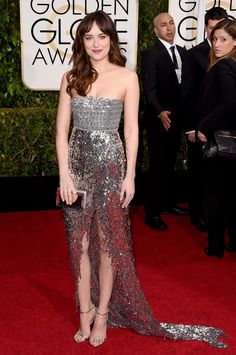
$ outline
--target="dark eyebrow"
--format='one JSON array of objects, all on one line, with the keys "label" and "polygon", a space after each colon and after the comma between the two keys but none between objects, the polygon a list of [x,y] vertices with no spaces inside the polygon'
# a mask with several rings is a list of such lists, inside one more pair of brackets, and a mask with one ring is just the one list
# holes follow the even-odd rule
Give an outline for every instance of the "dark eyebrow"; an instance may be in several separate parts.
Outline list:
[{"label": "dark eyebrow", "polygon": [[[88,32],[86,32],[85,35],[88,36],[93,36]],[[97,35],[102,35],[106,33],[103,32],[101,32]]]}]

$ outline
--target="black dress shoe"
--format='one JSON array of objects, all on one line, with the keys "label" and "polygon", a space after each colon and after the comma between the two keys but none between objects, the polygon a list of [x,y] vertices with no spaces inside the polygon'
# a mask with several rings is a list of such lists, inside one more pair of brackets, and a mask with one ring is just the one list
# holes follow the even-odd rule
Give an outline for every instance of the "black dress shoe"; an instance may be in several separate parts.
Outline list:
[{"label": "black dress shoe", "polygon": [[224,250],[220,251],[222,250],[214,250],[209,248],[205,248],[204,251],[206,255],[210,256],[223,257],[224,255]]},{"label": "black dress shoe", "polygon": [[164,209],[162,213],[165,214],[179,215],[180,216],[188,215],[189,213],[187,208],[184,208],[177,205],[175,205],[175,206]]},{"label": "black dress shoe", "polygon": [[234,252],[232,253],[236,252],[236,247],[232,246],[229,244],[228,243],[225,247],[225,250],[229,252]]},{"label": "black dress shoe", "polygon": [[152,228],[158,230],[163,231],[167,229],[168,228],[166,223],[162,220],[160,216],[156,216],[152,217],[146,216],[145,219],[145,223]]},{"label": "black dress shoe", "polygon": [[191,219],[191,223],[194,227],[203,232],[208,232],[208,229],[206,220],[203,218],[198,218],[192,217]]}]

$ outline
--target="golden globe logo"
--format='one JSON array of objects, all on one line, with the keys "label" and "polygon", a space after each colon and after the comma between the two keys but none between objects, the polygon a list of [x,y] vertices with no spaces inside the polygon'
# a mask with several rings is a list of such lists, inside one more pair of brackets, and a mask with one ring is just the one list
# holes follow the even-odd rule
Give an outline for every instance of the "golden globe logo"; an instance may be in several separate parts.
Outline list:
[{"label": "golden globe logo", "polygon": [[175,21],[176,27],[176,34],[175,41],[180,45],[189,48],[197,44],[196,40],[198,36],[200,43],[204,38],[204,19],[205,11],[213,7],[218,6],[225,8],[227,12],[232,18],[236,18],[236,0],[196,0],[197,1],[181,0],[178,1],[174,0],[169,0],[169,11],[172,15]]},{"label": "golden globe logo", "polygon": [[25,85],[34,90],[59,90],[61,77],[64,72],[70,69],[71,50],[74,39],[76,29],[79,23],[86,14],[98,10],[102,10],[108,13],[115,23],[120,41],[120,46],[127,56],[127,65],[132,69],[136,68],[137,46],[138,10],[137,0],[116,0],[112,1],[106,0],[86,0],[82,1],[76,0],[67,1],[59,0],[48,1],[44,0],[37,0],[25,1],[21,0],[20,6],[21,10],[21,28],[22,50],[22,79]]},{"label": "golden globe logo", "polygon": [[71,19],[71,11],[70,7],[64,5],[50,13],[51,17],[45,18],[41,18],[37,20],[32,24],[31,31],[32,37],[37,44],[47,46],[47,48],[40,46],[36,54],[32,64],[33,66],[37,60],[43,60],[46,66],[50,61],[53,65],[56,60],[60,60],[63,65],[67,59],[68,64],[71,57],[71,44],[74,39],[74,34],[79,23],[83,17],[83,13],[75,12],[75,10],[79,10],[84,11],[83,7],[77,6],[73,7],[72,13],[73,15],[77,14],[80,18],[76,20],[71,24],[67,27],[66,15]]}]

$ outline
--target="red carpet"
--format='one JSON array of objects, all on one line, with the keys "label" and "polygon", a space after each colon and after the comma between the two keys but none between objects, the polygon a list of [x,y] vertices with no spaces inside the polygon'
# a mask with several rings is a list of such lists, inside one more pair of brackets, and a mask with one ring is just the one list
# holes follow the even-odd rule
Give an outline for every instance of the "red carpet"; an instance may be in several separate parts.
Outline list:
[{"label": "red carpet", "polygon": [[152,337],[138,335],[127,329],[109,329],[107,342],[99,349],[92,348],[88,343],[78,345],[73,340],[73,336],[78,327],[78,316],[75,312],[73,285],[69,267],[66,242],[61,211],[1,213],[0,218],[1,225],[0,234],[0,258],[1,262],[0,273],[1,280],[0,287],[0,355],[34,355],[117,354],[156,354],[160,355],[179,354],[236,354],[236,255],[227,253],[222,260],[205,256],[202,249],[206,246],[206,234],[197,231],[190,225],[188,217],[165,216],[165,219],[169,226],[168,232],[156,232],[143,224],[143,207],[133,207],[131,213],[137,269],[143,290],[158,320],[164,322],[204,325],[209,325],[223,329],[229,336],[224,340],[229,344],[229,349],[217,349],[205,343],[194,341],[175,341]]}]

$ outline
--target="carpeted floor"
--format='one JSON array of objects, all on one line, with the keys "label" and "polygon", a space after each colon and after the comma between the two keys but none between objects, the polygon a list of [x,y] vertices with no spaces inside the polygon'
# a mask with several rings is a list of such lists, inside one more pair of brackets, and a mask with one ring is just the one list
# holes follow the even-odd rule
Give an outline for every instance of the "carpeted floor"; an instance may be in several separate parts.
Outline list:
[{"label": "carpeted floor", "polygon": [[203,249],[207,244],[207,234],[196,231],[190,224],[188,217],[164,216],[170,228],[165,232],[156,232],[143,224],[143,207],[132,207],[131,216],[137,270],[143,290],[158,320],[164,322],[214,326],[223,329],[227,334],[228,349],[217,349],[205,343],[193,341],[174,341],[161,338],[138,335],[128,329],[109,329],[107,342],[100,348],[96,349],[85,343],[80,345],[73,342],[73,336],[78,327],[78,316],[75,312],[74,291],[69,266],[66,242],[61,211],[48,211],[5,213],[0,213],[0,355],[39,355],[112,354],[116,355],[137,354],[180,355],[185,354],[236,354],[236,254],[227,253],[223,259],[219,259],[205,256]]}]

